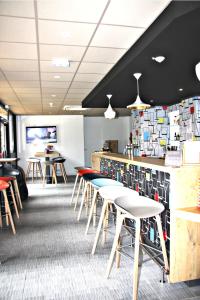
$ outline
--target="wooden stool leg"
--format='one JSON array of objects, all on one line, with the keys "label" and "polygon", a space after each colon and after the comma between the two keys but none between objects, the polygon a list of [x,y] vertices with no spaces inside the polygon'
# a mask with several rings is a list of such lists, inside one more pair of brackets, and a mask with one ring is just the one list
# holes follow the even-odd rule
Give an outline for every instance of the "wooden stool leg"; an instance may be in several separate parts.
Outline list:
[{"label": "wooden stool leg", "polygon": [[159,215],[157,215],[156,218],[157,225],[160,239],[161,246],[164,262],[166,272],[167,271],[169,271],[169,266],[167,254],[165,242],[164,240],[162,227],[161,223],[161,219]]},{"label": "wooden stool leg", "polygon": [[81,188],[83,185],[83,177],[81,177],[79,184],[79,185],[76,198],[75,203],[74,209],[75,211],[78,203],[78,201]]},{"label": "wooden stool leg", "polygon": [[85,234],[89,233],[88,232],[89,227],[92,217],[95,205],[97,198],[97,196],[98,190],[96,189],[95,188],[92,201],[89,215],[87,224]]},{"label": "wooden stool leg", "polygon": [[18,185],[16,177],[13,181],[15,190],[16,191],[17,199],[18,202],[21,209],[23,209],[21,198]]},{"label": "wooden stool leg", "polygon": [[107,230],[108,225],[109,209],[109,205],[107,204],[105,213],[104,217],[103,226],[102,243],[102,245],[104,245],[106,240]]},{"label": "wooden stool leg", "polygon": [[39,170],[41,181],[43,178],[43,176],[41,163],[40,160],[38,164],[39,168]]},{"label": "wooden stool leg", "polygon": [[57,183],[57,177],[55,167],[52,163],[52,180],[54,177],[54,181],[56,185]]},{"label": "wooden stool leg", "polygon": [[35,170],[35,163],[32,163],[32,182],[34,182],[34,178]]},{"label": "wooden stool leg", "polygon": [[13,234],[16,234],[16,232],[12,216],[10,209],[8,200],[7,195],[5,190],[1,191],[3,192],[4,199],[6,210],[8,214],[9,220],[12,228]]},{"label": "wooden stool leg", "polygon": [[84,190],[82,197],[81,203],[78,215],[77,220],[78,221],[79,221],[81,216],[82,210],[84,204],[87,191],[88,187],[88,183],[86,182]]},{"label": "wooden stool leg", "polygon": [[43,177],[43,188],[45,186],[46,174],[46,164],[44,164]]},{"label": "wooden stool leg", "polygon": [[64,164],[63,162],[61,165],[61,167],[64,180],[65,183],[67,183],[67,176]]},{"label": "wooden stool leg", "polygon": [[12,198],[12,199],[14,206],[17,217],[18,219],[19,217],[18,208],[17,207],[15,197],[13,190],[13,188],[11,182],[10,183],[10,190]]},{"label": "wooden stool leg", "polygon": [[79,177],[78,173],[77,173],[74,185],[72,193],[71,201],[71,205],[72,205],[75,192],[77,183],[78,181],[78,177]]},{"label": "wooden stool leg", "polygon": [[133,300],[137,300],[138,298],[138,277],[139,261],[139,257],[140,239],[140,219],[136,219],[136,225],[135,242],[134,260],[134,264],[133,281]]},{"label": "wooden stool leg", "polygon": [[[121,255],[121,254],[118,250],[116,253],[116,267],[119,268],[120,267]],[[117,248],[119,249],[122,244],[122,238],[120,237],[119,236]]]},{"label": "wooden stool leg", "polygon": [[104,200],[104,201],[100,217],[98,225],[97,230],[95,237],[95,238],[92,250],[92,251],[93,256],[96,250],[97,245],[99,238],[101,230],[101,229],[103,222],[106,210],[107,204],[107,200]]},{"label": "wooden stool leg", "polygon": [[31,167],[31,163],[29,161],[26,174],[25,179],[26,177],[26,181],[29,176],[30,171]]},{"label": "wooden stool leg", "polygon": [[106,272],[106,278],[108,278],[110,274],[112,267],[114,259],[115,254],[117,249],[119,237],[120,236],[121,228],[123,223],[124,217],[123,213],[122,215],[117,209],[117,215],[116,226],[116,230],[114,239],[113,243],[112,248],[109,259]]}]

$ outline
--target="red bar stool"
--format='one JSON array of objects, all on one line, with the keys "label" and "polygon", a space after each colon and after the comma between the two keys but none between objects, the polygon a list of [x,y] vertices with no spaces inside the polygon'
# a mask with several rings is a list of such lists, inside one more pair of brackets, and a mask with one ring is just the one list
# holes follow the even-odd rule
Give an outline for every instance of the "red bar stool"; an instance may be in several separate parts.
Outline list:
[{"label": "red bar stool", "polygon": [[[77,179],[75,183],[76,185],[79,177],[80,177],[80,180],[77,192],[75,204],[74,209],[75,210],[77,205],[79,196],[81,189],[81,188],[84,189],[84,183],[85,183],[83,179],[83,175],[86,174],[93,174],[91,173],[99,174],[99,172],[95,170],[89,169],[86,168],[86,169],[79,170],[77,174]],[[73,198],[72,201],[71,203],[73,203]]]},{"label": "red bar stool", "polygon": [[79,171],[84,170],[91,170],[91,168],[88,168],[80,166],[81,167],[76,167],[74,168],[77,172],[75,181],[72,193],[71,201],[71,205],[73,203],[73,199],[74,199],[75,192],[79,177],[81,176],[79,172]]},{"label": "red bar stool", "polygon": [[[23,209],[21,198],[18,185],[16,177],[12,176],[0,176],[0,180],[6,181],[6,182],[10,183],[10,187],[11,195],[13,194],[14,196],[15,193],[16,197],[17,203],[20,209]],[[14,205],[15,206],[16,201],[13,200]],[[18,214],[16,211],[16,215],[18,216]],[[14,198],[13,197],[11,198],[15,199],[15,195]],[[13,184],[13,186],[12,187],[12,182]],[[14,189],[13,191],[13,187],[14,186]]]},{"label": "red bar stool", "polygon": [[[0,190],[3,194],[3,199],[5,207],[6,221],[7,225],[9,225],[9,221],[10,222],[13,233],[14,234],[16,234],[15,226],[13,220],[10,208],[8,199],[6,191],[10,186],[9,183],[3,180],[0,180]],[[2,210],[1,212],[1,219],[0,223],[2,227]],[[11,193],[13,196],[14,194],[13,192],[13,195],[11,191]]]}]

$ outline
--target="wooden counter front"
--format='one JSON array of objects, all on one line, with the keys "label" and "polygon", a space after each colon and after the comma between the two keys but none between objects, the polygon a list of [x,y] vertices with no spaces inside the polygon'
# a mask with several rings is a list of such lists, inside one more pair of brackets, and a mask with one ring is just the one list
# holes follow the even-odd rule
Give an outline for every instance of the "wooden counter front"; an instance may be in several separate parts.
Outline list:
[{"label": "wooden counter front", "polygon": [[200,177],[200,165],[186,165],[179,167],[169,167],[164,165],[164,160],[155,158],[145,157],[134,157],[131,159],[125,155],[112,153],[98,152],[92,154],[92,167],[100,171],[100,163],[101,159],[105,159],[118,162],[121,162],[128,165],[133,165],[143,167],[149,169],[156,170],[170,174],[170,191],[169,198],[170,220],[170,272],[169,279],[172,283],[189,280],[200,279],[200,224],[196,222],[180,218],[180,211],[185,212],[189,210],[187,208],[195,207],[197,204],[199,193],[198,181]]}]

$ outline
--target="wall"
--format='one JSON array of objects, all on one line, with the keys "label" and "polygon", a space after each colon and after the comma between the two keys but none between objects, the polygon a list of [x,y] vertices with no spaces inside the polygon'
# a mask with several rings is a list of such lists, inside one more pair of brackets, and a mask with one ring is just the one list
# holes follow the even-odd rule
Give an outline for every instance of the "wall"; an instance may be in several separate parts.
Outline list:
[{"label": "wall", "polygon": [[170,126],[169,113],[175,111],[179,111],[178,123],[180,136],[177,142],[177,144],[181,150],[184,141],[189,140],[200,140],[200,97],[194,97],[185,100],[178,104],[167,107],[168,106],[160,106],[154,107],[144,111],[132,111],[132,123],[133,143],[136,147],[135,155],[141,156],[143,154],[149,155],[162,156],[165,152],[167,147],[171,145],[171,141],[174,137],[170,137]]},{"label": "wall", "polygon": [[118,151],[123,152],[125,146],[128,142],[129,135],[131,126],[130,117],[120,117],[116,119],[110,120],[106,119],[103,117],[84,117],[84,121],[85,155],[85,162],[87,166],[91,165],[91,153],[102,148],[105,141],[110,139],[113,140],[118,140]]},{"label": "wall", "polygon": [[27,165],[26,160],[28,157],[33,156],[36,151],[43,151],[45,147],[45,144],[38,145],[26,144],[26,140],[25,131],[26,126],[34,126],[57,125],[57,134],[58,142],[54,144],[54,149],[60,152],[62,156],[66,157],[66,161],[65,166],[68,175],[75,174],[74,170],[74,166],[84,165],[84,137],[83,116],[79,116],[75,115],[71,116],[61,116],[57,115],[45,116],[17,116],[17,138],[18,146],[17,144],[18,156],[20,158],[19,165],[21,166],[26,170]]}]

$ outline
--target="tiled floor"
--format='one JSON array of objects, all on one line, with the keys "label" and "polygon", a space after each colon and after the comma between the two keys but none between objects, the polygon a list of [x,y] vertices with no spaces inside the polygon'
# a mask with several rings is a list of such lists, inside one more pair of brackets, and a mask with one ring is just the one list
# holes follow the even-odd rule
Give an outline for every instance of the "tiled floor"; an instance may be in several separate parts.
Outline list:
[{"label": "tiled floor", "polygon": [[[122,257],[121,269],[116,270],[114,265],[110,279],[105,279],[105,270],[113,237],[111,235],[103,248],[99,244],[96,255],[93,256],[90,254],[92,247],[95,229],[91,227],[88,236],[84,235],[86,220],[85,213],[79,224],[76,220],[77,213],[70,204],[70,199],[73,183],[68,183],[67,185],[59,184],[56,188],[52,185],[48,185],[44,188],[38,184],[31,184],[28,186],[30,196],[28,201],[24,204],[24,209],[20,217],[20,221],[16,220],[17,235],[13,236],[10,229],[7,228],[0,231],[0,250],[2,263],[0,266],[0,299],[10,300],[39,299],[55,299],[94,300],[113,299],[117,300],[121,299],[132,299],[132,274],[133,262]],[[143,265],[141,275],[139,289],[139,299],[150,300],[200,299],[200,286],[190,287],[183,283],[176,284],[160,283],[161,274],[160,270],[153,262],[149,261]]]}]

